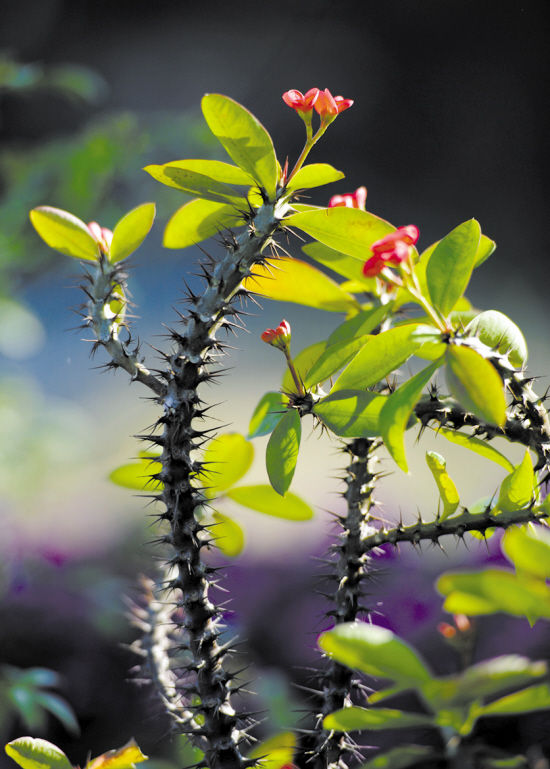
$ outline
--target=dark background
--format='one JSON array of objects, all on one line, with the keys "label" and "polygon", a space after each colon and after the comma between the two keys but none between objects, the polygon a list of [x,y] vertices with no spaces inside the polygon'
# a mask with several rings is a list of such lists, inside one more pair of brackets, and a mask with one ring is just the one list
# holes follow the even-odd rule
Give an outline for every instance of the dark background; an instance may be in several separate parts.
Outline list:
[{"label": "dark background", "polygon": [[[338,118],[311,159],[329,162],[346,172],[346,178],[326,195],[368,186],[367,208],[398,225],[417,223],[424,247],[465,219],[476,216],[485,233],[497,241],[498,251],[481,269],[469,297],[479,306],[504,310],[524,329],[530,345],[534,373],[548,371],[548,202],[547,95],[549,56],[546,2],[493,2],[442,0],[370,2],[296,0],[292,2],[183,2],[179,3],[3,0],[0,7],[0,46],[27,62],[84,64],[103,76],[108,89],[98,105],[75,103],[52,93],[1,94],[0,142],[4,148],[30,151],[53,139],[69,140],[91,120],[116,111],[131,111],[143,116],[197,114],[204,92],[223,92],[249,107],[272,132],[280,159],[297,157],[303,127],[279,97],[290,88],[326,87],[355,101],[353,108]],[[130,687],[121,687],[130,659],[116,643],[131,638],[121,622],[105,636],[96,613],[87,614],[87,603],[59,586],[58,579],[71,580],[75,566],[53,555],[46,565],[29,566],[6,599],[1,637],[6,661],[23,666],[43,664],[62,670],[69,683],[64,694],[76,708],[85,731],[80,743],[70,743],[58,728],[50,733],[78,760],[124,742],[134,730],[142,733],[148,750],[154,751],[164,732]],[[282,554],[257,580],[257,561],[232,568],[237,609],[251,639],[256,663],[275,670],[291,667],[304,630],[274,641],[262,632],[267,621],[298,629],[305,613],[313,624],[321,606],[308,601],[312,567],[304,560],[287,568]],[[383,590],[386,614],[398,631],[420,637],[428,623],[432,632],[441,604],[435,595],[425,599],[438,569],[423,573],[419,558],[410,563],[406,591],[396,574]],[[140,311],[160,314],[172,299],[182,269],[169,260],[153,267],[138,258]],[[59,309],[72,301],[49,291],[58,281],[56,264],[21,285],[20,292],[42,319],[50,335],[69,325]],[[85,562],[94,575],[106,564],[125,585],[146,560],[131,554],[137,539]],[[525,630],[488,620],[481,655],[524,648]],[[30,375],[39,373],[47,392],[76,392],[74,370],[56,381],[40,357],[28,362]],[[139,179],[134,190],[126,190],[127,208],[158,193],[152,181]],[[534,656],[545,653],[540,630],[527,641]],[[56,336],[42,355],[54,355],[69,343]],[[275,319],[251,319],[253,333],[279,320]],[[102,601],[109,590],[118,595],[119,581],[105,586]],[[178,157],[188,157],[186,136]],[[325,192],[320,189],[314,202],[325,203]],[[85,353],[72,352],[76,360],[85,361]],[[294,319],[309,322],[294,308]],[[155,156],[149,163],[176,158]],[[76,215],[92,218],[85,210],[75,210]],[[442,668],[447,657],[438,646]],[[51,569],[40,590],[44,569]]]}]

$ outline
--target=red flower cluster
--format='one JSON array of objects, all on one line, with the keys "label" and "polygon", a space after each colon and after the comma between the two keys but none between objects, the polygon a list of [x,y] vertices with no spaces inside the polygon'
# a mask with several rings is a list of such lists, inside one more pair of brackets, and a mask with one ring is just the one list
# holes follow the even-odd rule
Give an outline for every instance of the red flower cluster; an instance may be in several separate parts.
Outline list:
[{"label": "red flower cluster", "polygon": [[111,244],[113,236],[113,232],[106,228],[101,227],[97,222],[93,221],[88,224],[87,227],[90,233],[98,245],[102,253],[105,255],[109,254]]},{"label": "red flower cluster", "polygon": [[332,196],[329,201],[328,207],[346,207],[365,210],[367,191],[366,187],[363,186],[356,189],[355,192]]},{"label": "red flower cluster", "polygon": [[321,90],[317,88],[312,88],[304,94],[297,90],[293,89],[286,92],[281,96],[287,105],[299,112],[310,112],[314,108],[321,117],[333,117],[352,106],[354,102],[341,96],[334,97],[328,89]]},{"label": "red flower cluster", "polygon": [[265,342],[281,349],[287,346],[291,338],[291,329],[290,325],[286,320],[282,320],[278,327],[275,329],[266,329],[261,335],[261,339]]},{"label": "red flower cluster", "polygon": [[386,265],[390,265],[397,266],[409,258],[413,246],[418,241],[419,231],[415,225],[407,225],[399,228],[394,232],[375,242],[371,248],[373,256],[367,260],[363,268],[363,274],[367,277],[373,277],[379,275]]}]

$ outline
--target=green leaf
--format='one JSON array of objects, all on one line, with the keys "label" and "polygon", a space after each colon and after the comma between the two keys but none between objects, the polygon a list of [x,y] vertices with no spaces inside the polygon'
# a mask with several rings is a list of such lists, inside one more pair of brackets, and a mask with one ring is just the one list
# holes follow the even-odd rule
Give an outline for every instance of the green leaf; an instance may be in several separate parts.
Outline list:
[{"label": "green leaf", "polygon": [[262,742],[251,751],[248,757],[250,759],[262,759],[256,764],[264,769],[279,769],[292,764],[297,742],[296,737],[292,732],[285,732],[274,736]]},{"label": "green leaf", "polygon": [[309,520],[313,517],[313,511],[300,497],[288,491],[283,498],[269,485],[253,485],[233,488],[226,492],[226,496],[239,504],[264,514],[288,520],[302,521]]},{"label": "green leaf", "polygon": [[497,371],[491,363],[474,350],[463,346],[449,345],[446,354],[446,377],[450,393],[464,408],[485,421],[502,427],[506,420],[506,404],[503,383]]},{"label": "green leaf", "polygon": [[[326,348],[327,342],[321,341],[308,346],[302,350],[298,354],[294,359],[294,365],[297,373],[301,380],[305,380],[306,373],[318,359]],[[297,389],[288,367],[284,373],[281,385],[283,392],[296,393]]]},{"label": "green leaf", "polygon": [[186,203],[174,213],[167,223],[164,233],[163,245],[167,248],[178,249],[194,245],[216,234],[224,229],[233,227],[243,223],[242,214],[235,210],[235,206],[231,204],[215,202],[198,198]]},{"label": "green leaf", "polygon": [[211,529],[213,544],[223,552],[228,557],[235,557],[241,553],[244,547],[245,539],[243,530],[239,524],[224,514],[214,510],[213,517],[215,524]]},{"label": "green leaf", "polygon": [[156,210],[154,203],[144,203],[133,209],[118,221],[113,232],[113,239],[110,247],[109,258],[112,263],[118,262],[124,259],[137,250],[144,240],[152,227],[154,221]]},{"label": "green leaf", "polygon": [[288,399],[279,392],[268,392],[262,396],[253,413],[249,426],[248,438],[250,439],[271,433],[286,411],[286,407],[288,403]]},{"label": "green leaf", "polygon": [[537,481],[533,468],[532,462],[528,450],[526,450],[523,460],[503,481],[500,488],[499,495],[495,509],[495,514],[501,511],[509,513],[528,507],[534,498],[534,491]]},{"label": "green leaf", "polygon": [[412,713],[394,709],[352,707],[341,709],[326,716],[323,721],[323,728],[342,732],[362,730],[374,730],[397,729],[424,726],[436,726],[432,716]]},{"label": "green leaf", "polygon": [[283,416],[272,433],[266,449],[266,464],[268,474],[271,484],[277,493],[283,496],[290,486],[294,473],[298,456],[301,434],[301,421],[297,410],[293,409]]},{"label": "green leaf", "polygon": [[389,396],[386,396],[366,391],[348,390],[339,390],[322,399],[314,405],[313,412],[336,435],[349,438],[358,437],[375,437],[380,435],[379,420],[381,411]]},{"label": "green leaf", "polygon": [[36,703],[52,714],[56,718],[60,721],[67,730],[77,735],[80,733],[80,728],[73,711],[66,701],[57,695],[49,692],[36,692],[34,696]]},{"label": "green leaf", "polygon": [[[165,185],[204,199],[220,203],[231,203],[237,206],[245,206],[248,189],[244,187],[240,188],[234,185],[228,184],[196,171],[192,167],[193,162],[202,163],[206,161],[194,161],[176,161],[172,163],[161,165],[148,165],[143,169],[156,180]],[[250,180],[245,184],[250,185]]]},{"label": "green leaf", "polygon": [[432,747],[412,745],[407,745],[392,749],[387,752],[378,755],[362,765],[361,769],[406,769],[415,765],[425,767],[427,761],[433,761],[438,758],[438,752]]},{"label": "green leaf", "polygon": [[72,766],[66,755],[55,745],[43,739],[28,737],[21,737],[9,743],[5,747],[6,754],[24,769],[72,769]]},{"label": "green leaf", "polygon": [[[372,244],[397,229],[386,221],[366,211],[344,207],[334,207],[294,214],[284,220],[288,226],[299,228],[320,242],[342,253],[361,259],[363,263],[369,258]],[[346,277],[356,277],[350,275]]]},{"label": "green leaf", "polygon": [[243,436],[237,433],[226,433],[218,436],[210,442],[202,459],[203,469],[200,474],[201,479],[205,487],[206,496],[213,497],[232,486],[246,474],[252,464],[254,453],[254,449],[251,443]]},{"label": "green leaf", "polygon": [[529,687],[523,690],[499,699],[485,706],[481,710],[481,715],[485,716],[512,715],[550,709],[550,686],[547,684],[540,684],[540,685]]},{"label": "green leaf", "polygon": [[503,551],[509,560],[511,560],[517,570],[527,573],[545,580],[550,578],[550,529],[544,526],[531,524],[524,526],[513,526],[506,531],[501,544]]},{"label": "green leaf", "polygon": [[444,315],[448,314],[465,291],[475,264],[478,247],[480,242],[481,232],[479,224],[474,218],[458,226],[454,229],[437,244],[432,253],[426,268],[426,278],[428,290],[433,304]]},{"label": "green leaf", "polygon": [[476,437],[444,428],[439,428],[437,434],[442,436],[451,442],[464,447],[498,464],[503,467],[508,471],[514,471],[514,465],[500,452],[492,446]]},{"label": "green leaf", "polygon": [[442,522],[455,513],[458,507],[460,500],[458,492],[454,483],[446,471],[446,461],[443,456],[433,451],[428,451],[426,454],[426,460],[429,468],[432,473],[440,494],[443,505],[443,511],[438,520]]},{"label": "green leaf", "polygon": [[432,679],[427,667],[412,647],[385,628],[358,621],[339,624],[333,629],[321,634],[319,641],[320,648],[339,663],[372,676],[385,678],[399,683],[416,685]]},{"label": "green leaf", "polygon": [[253,275],[245,279],[243,283],[245,289],[270,299],[291,302],[324,310],[336,312],[347,312],[352,309],[356,309],[358,305],[354,297],[342,291],[338,284],[316,268],[300,260],[283,257],[273,261],[267,261],[267,265],[255,265]]},{"label": "green leaf", "polygon": [[508,355],[511,364],[519,369],[525,365],[528,353],[525,339],[520,329],[510,318],[498,311],[490,310],[479,314],[466,326],[466,333],[478,337],[482,343],[504,355]]},{"label": "green leaf", "polygon": [[375,330],[382,322],[392,309],[392,302],[387,304],[361,311],[339,325],[331,334],[328,339],[328,344],[330,345],[363,336]]},{"label": "green leaf", "polygon": [[92,760],[87,763],[85,769],[133,769],[136,763],[144,762],[148,757],[143,754],[133,738],[121,748],[108,751]]},{"label": "green leaf", "polygon": [[388,450],[398,465],[404,472],[408,472],[404,441],[404,434],[415,405],[418,401],[424,388],[441,364],[443,359],[439,359],[418,373],[403,384],[389,396],[380,413],[379,422],[380,433]]},{"label": "green leaf", "polygon": [[109,478],[112,482],[119,486],[130,489],[141,491],[153,492],[162,489],[164,485],[159,481],[151,478],[152,475],[159,473],[162,469],[162,463],[154,461],[142,461],[127,464],[120,466],[110,473]]},{"label": "green leaf", "polygon": [[254,180],[252,176],[237,166],[216,160],[206,159],[185,159],[166,163],[157,167],[164,168],[176,168],[205,176],[217,182],[234,186],[242,186],[249,187],[254,184]]},{"label": "green leaf", "polygon": [[314,163],[302,167],[293,177],[286,187],[287,191],[294,191],[300,189],[312,188],[328,184],[344,178],[344,174],[329,164],[323,163]]},{"label": "green leaf", "polygon": [[475,263],[474,267],[477,268],[487,260],[492,254],[496,248],[496,243],[490,239],[486,236],[482,234],[480,240],[476,254]]},{"label": "green leaf", "polygon": [[365,291],[372,290],[376,284],[376,279],[366,278],[362,271],[367,257],[360,258],[343,253],[318,242],[311,242],[302,247],[302,251],[309,257],[327,267],[338,274],[350,280],[356,281],[364,286]]},{"label": "green leaf", "polygon": [[266,190],[271,200],[275,200],[276,188],[278,176],[277,160],[271,137],[261,123],[245,108],[233,100],[220,94],[206,94],[203,98],[201,104],[204,117],[211,131],[218,139],[236,164]]},{"label": "green leaf", "polygon": [[340,375],[334,384],[332,391],[346,389],[362,389],[377,383],[407,360],[421,344],[412,341],[412,335],[418,325],[413,323],[390,329],[372,337],[363,348],[348,365]]},{"label": "green leaf", "polygon": [[66,211],[47,206],[41,206],[32,210],[29,215],[32,224],[42,239],[52,248],[76,259],[97,260],[99,252],[97,243],[82,220]]},{"label": "green leaf", "polygon": [[324,381],[333,375],[349,362],[367,342],[371,338],[368,334],[358,338],[350,339],[334,343],[327,346],[321,355],[309,370],[305,378],[305,386],[308,388]]}]

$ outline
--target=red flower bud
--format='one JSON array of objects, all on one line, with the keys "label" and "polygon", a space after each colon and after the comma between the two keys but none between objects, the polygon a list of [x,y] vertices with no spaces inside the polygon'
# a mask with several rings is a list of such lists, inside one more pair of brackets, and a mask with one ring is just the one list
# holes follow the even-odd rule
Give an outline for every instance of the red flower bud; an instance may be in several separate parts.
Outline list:
[{"label": "red flower bud", "polygon": [[340,195],[335,195],[330,198],[328,205],[328,207],[347,207],[365,210],[367,191],[366,187],[363,186],[358,188],[352,193],[347,193]]},{"label": "red flower bud", "polygon": [[329,89],[325,88],[324,91],[320,91],[319,95],[314,104],[315,109],[322,118],[330,118],[334,119],[336,115],[352,106],[354,100],[346,99],[341,96],[334,97],[331,93]]},{"label": "red flower bud", "polygon": [[280,349],[283,349],[288,346],[291,338],[291,329],[290,325],[286,320],[282,320],[278,327],[275,329],[266,329],[261,335],[261,339],[265,342]]},{"label": "red flower bud", "polygon": [[308,112],[312,111],[313,107],[317,100],[320,94],[320,90],[317,88],[312,88],[305,93],[305,95],[299,91],[294,89],[288,91],[283,94],[282,97],[286,104],[297,111],[304,112]]},{"label": "red flower bud", "polygon": [[112,231],[106,228],[101,227],[97,222],[93,221],[87,225],[89,232],[97,243],[101,251],[104,255],[108,255],[109,253],[113,235]]},{"label": "red flower bud", "polygon": [[417,242],[419,235],[418,228],[414,225],[407,225],[399,228],[394,232],[375,242],[371,248],[373,256],[367,260],[363,268],[363,274],[367,277],[373,277],[379,274],[387,264],[398,266],[409,258],[413,245]]}]

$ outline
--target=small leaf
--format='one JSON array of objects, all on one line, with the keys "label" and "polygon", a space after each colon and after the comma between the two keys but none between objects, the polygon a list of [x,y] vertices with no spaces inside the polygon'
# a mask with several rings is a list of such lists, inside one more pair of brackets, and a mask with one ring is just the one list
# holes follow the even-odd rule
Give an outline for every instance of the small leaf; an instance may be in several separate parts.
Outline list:
[{"label": "small leaf", "polygon": [[111,750],[93,759],[87,763],[85,769],[133,769],[135,764],[145,761],[148,757],[143,754],[133,738],[129,742],[122,747],[118,749]]},{"label": "small leaf", "polygon": [[344,366],[358,353],[371,337],[368,334],[358,338],[349,339],[334,343],[327,346],[321,355],[309,370],[305,378],[305,385],[307,388],[320,383],[332,376]]},{"label": "small leaf", "polygon": [[392,309],[392,302],[387,304],[361,311],[338,326],[331,334],[328,339],[329,345],[363,336],[372,332],[379,326]]},{"label": "small leaf", "polygon": [[446,460],[439,453],[429,450],[426,454],[426,460],[429,468],[432,473],[440,494],[443,505],[443,511],[437,521],[442,522],[455,513],[458,507],[460,500],[458,492],[454,483],[446,471]]},{"label": "small leaf", "polygon": [[66,701],[57,695],[49,692],[36,692],[34,696],[36,703],[52,714],[56,718],[61,722],[66,729],[76,735],[80,734],[80,728],[73,711]]},{"label": "small leaf", "polygon": [[313,517],[313,511],[300,497],[288,491],[283,498],[269,485],[254,485],[233,488],[226,492],[227,497],[244,506],[264,514],[288,520],[302,521],[309,520]]},{"label": "small leaf", "polygon": [[218,139],[236,164],[266,190],[270,199],[275,200],[276,187],[278,176],[277,160],[271,136],[253,114],[235,101],[220,94],[206,94],[203,98],[201,104],[204,117],[211,131]]},{"label": "small leaf", "polygon": [[[371,338],[358,354],[353,359],[340,375],[334,384],[332,391],[347,389],[363,389],[375,384],[401,365],[415,352],[415,345],[411,337],[419,324],[412,323],[387,330]],[[416,346],[421,346],[418,342]]]},{"label": "small leaf", "polygon": [[339,624],[333,629],[321,634],[319,641],[320,648],[339,663],[372,676],[385,678],[399,683],[415,685],[430,680],[431,675],[427,667],[412,647],[385,628],[358,621]]},{"label": "small leaf", "polygon": [[532,462],[528,450],[526,450],[523,460],[503,481],[500,488],[499,495],[495,509],[495,513],[502,511],[508,513],[528,507],[534,499],[534,491],[536,487],[536,477],[533,468]]},{"label": "small leaf", "polygon": [[435,372],[442,363],[442,359],[436,361],[409,379],[389,396],[380,413],[379,422],[380,433],[388,450],[398,465],[404,472],[408,472],[404,441],[404,434],[415,405],[418,401],[424,388],[428,383]]},{"label": "small leaf", "polygon": [[285,732],[274,736],[260,743],[252,750],[248,756],[249,759],[261,759],[257,765],[263,769],[281,769],[292,764],[297,742],[296,737],[292,732]]},{"label": "small leaf", "polygon": [[286,414],[279,422],[270,437],[266,451],[266,464],[268,474],[271,484],[277,493],[283,496],[290,486],[294,473],[298,457],[301,434],[301,421],[297,410],[293,409]]},{"label": "small leaf", "polygon": [[210,442],[204,454],[202,461],[203,469],[199,475],[205,487],[205,496],[212,497],[232,486],[246,474],[252,464],[254,453],[254,449],[251,443],[243,436],[237,433],[227,433],[217,437]]},{"label": "small leaf", "polygon": [[412,745],[405,745],[388,751],[378,755],[362,765],[361,769],[406,769],[413,766],[426,766],[426,762],[433,761],[439,757],[437,751],[432,747]]},{"label": "small leaf", "polygon": [[475,263],[474,267],[477,268],[487,260],[492,254],[496,248],[496,243],[490,239],[486,236],[482,234],[480,240],[476,254]]},{"label": "small leaf", "polygon": [[[327,343],[322,341],[308,346],[302,350],[298,354],[294,359],[294,365],[298,376],[302,382],[305,380],[306,373],[314,364],[326,349]],[[283,392],[296,393],[297,389],[292,376],[288,368],[287,368],[284,373],[281,385]]]},{"label": "small leaf", "polygon": [[43,739],[28,737],[21,737],[9,743],[5,746],[6,753],[18,764],[24,769],[72,769],[72,766],[66,755],[55,745]]},{"label": "small leaf", "polygon": [[300,260],[283,257],[273,262],[267,261],[266,265],[256,265],[252,276],[246,278],[243,283],[245,289],[270,299],[290,302],[334,312],[346,312],[357,307],[357,303],[354,297],[344,292],[333,280],[316,268]]},{"label": "small leaf", "polygon": [[154,203],[144,203],[130,211],[122,218],[118,221],[113,232],[113,238],[110,248],[109,259],[113,264],[124,259],[134,252],[142,243],[152,227],[154,221],[156,209]]},{"label": "small leaf", "polygon": [[349,438],[366,437],[375,437],[380,435],[379,420],[381,411],[389,396],[386,396],[366,391],[350,390],[339,390],[320,400],[313,408],[313,412],[336,435]]},{"label": "small leaf", "polygon": [[451,442],[464,447],[498,464],[509,471],[514,471],[514,465],[499,451],[489,444],[473,436],[444,428],[439,428],[437,434],[442,436]]},{"label": "small leaf", "polygon": [[240,205],[244,207],[246,204],[247,188],[242,188],[219,181],[208,176],[197,172],[187,167],[190,161],[174,161],[174,164],[156,165],[148,165],[143,169],[157,181],[165,185],[179,190],[191,195],[195,195],[203,199],[220,203],[231,203],[237,206]]},{"label": "small leaf", "polygon": [[550,578],[550,530],[544,526],[526,525],[528,526],[513,526],[506,531],[502,541],[502,548],[507,558],[511,560],[517,570],[527,573],[545,580]]},{"label": "small leaf", "polygon": [[97,243],[82,220],[66,211],[46,206],[42,206],[32,210],[29,215],[32,223],[39,235],[49,246],[62,253],[78,259],[97,260],[99,252]]},{"label": "small leaf", "polygon": [[342,276],[350,280],[356,281],[364,286],[364,291],[374,290],[376,283],[375,279],[365,277],[362,271],[366,260],[365,256],[361,258],[343,253],[318,242],[311,242],[302,247],[302,251],[309,257]]},{"label": "small leaf", "polygon": [[262,396],[253,413],[249,426],[248,439],[270,434],[287,410],[288,399],[279,392],[268,392]]},{"label": "small leaf", "polygon": [[315,163],[304,166],[295,174],[286,187],[287,191],[294,191],[300,189],[312,188],[328,184],[343,179],[345,175],[330,165],[325,163]]},{"label": "small leaf", "polygon": [[455,228],[437,244],[432,253],[426,268],[426,278],[428,290],[433,304],[444,315],[448,314],[465,291],[474,267],[481,236],[481,232],[479,224],[474,218]]},{"label": "small leaf", "polygon": [[370,250],[373,243],[394,231],[395,227],[386,221],[366,211],[343,207],[334,207],[294,214],[286,219],[285,223],[289,226],[299,228],[323,244],[340,252],[361,259],[363,264],[370,255]]},{"label": "small leaf", "polygon": [[241,553],[244,547],[245,539],[243,530],[239,524],[227,516],[214,510],[213,517],[216,525],[211,529],[213,544],[223,552],[228,557],[235,557]]},{"label": "small leaf", "polygon": [[530,687],[497,700],[483,707],[480,714],[484,716],[505,715],[514,715],[550,709],[550,687],[547,683]]},{"label": "small leaf", "polygon": [[162,482],[151,478],[151,476],[158,473],[162,470],[162,466],[160,462],[150,461],[142,461],[127,464],[120,466],[110,473],[109,478],[115,484],[122,487],[139,491],[154,491],[162,489]]},{"label": "small leaf", "polygon": [[326,716],[323,721],[323,728],[342,732],[362,730],[375,730],[398,729],[425,726],[436,726],[433,717],[428,715],[411,713],[394,709],[352,707],[341,709]]},{"label": "small leaf", "polygon": [[485,421],[502,427],[506,420],[506,406],[503,383],[497,371],[491,363],[474,350],[463,346],[449,345],[446,354],[446,377],[450,393],[464,408]]},{"label": "small leaf", "polygon": [[216,234],[224,229],[233,227],[243,223],[242,215],[235,208],[232,204],[215,202],[198,198],[187,203],[177,210],[168,221],[164,233],[163,245],[167,248],[178,249],[194,245]]},{"label": "small leaf", "polygon": [[519,327],[504,314],[494,310],[479,313],[468,325],[465,330],[466,333],[478,337],[482,343],[504,355],[507,355],[512,365],[521,369],[526,363],[528,353],[526,341]]}]

